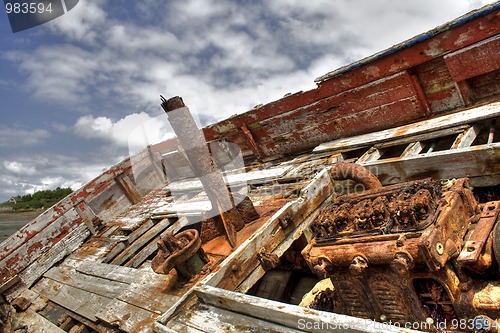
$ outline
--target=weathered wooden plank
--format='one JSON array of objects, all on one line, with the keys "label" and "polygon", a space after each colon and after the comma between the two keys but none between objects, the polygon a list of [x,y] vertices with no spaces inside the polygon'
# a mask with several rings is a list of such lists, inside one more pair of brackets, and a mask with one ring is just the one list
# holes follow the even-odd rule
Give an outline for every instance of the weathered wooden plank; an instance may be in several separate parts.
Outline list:
[{"label": "weathered wooden plank", "polygon": [[28,329],[22,332],[31,333],[64,333],[66,332],[48,320],[32,310],[28,309],[29,310],[16,314],[16,319],[18,323],[17,327],[24,327]]},{"label": "weathered wooden plank", "polygon": [[110,224],[114,225],[119,226],[119,229],[132,232],[135,231],[140,231],[140,227],[148,220],[148,215],[141,213],[140,207],[142,208],[139,204],[129,208],[129,209],[113,220]]},{"label": "weathered wooden plank", "polygon": [[[247,314],[259,319],[284,326],[293,329],[297,329],[309,332],[329,332],[339,330],[343,332],[349,332],[353,333],[364,332],[396,332],[400,333],[405,332],[419,332],[412,330],[399,328],[391,325],[386,325],[369,320],[333,313],[314,310],[309,308],[301,307],[238,293],[206,285],[194,287],[194,291],[199,299],[205,304],[238,313]],[[317,322],[317,326],[312,324]]]},{"label": "weathered wooden plank", "polygon": [[500,184],[500,174],[496,174],[498,175],[489,176],[471,177],[470,178],[470,185],[473,187],[483,187],[492,186]]},{"label": "weathered wooden plank", "polygon": [[[409,74],[405,71],[356,87],[344,92],[327,97],[315,103],[303,106],[287,113],[282,113],[274,117],[261,121],[262,126],[268,126],[268,132],[271,137],[285,133],[303,130],[302,128],[308,127],[312,124],[318,125],[333,118],[342,118],[352,114],[357,113],[394,102],[409,97],[416,96],[416,92],[413,87]],[[302,126],[297,126],[302,122]]]},{"label": "weathered wooden plank", "polygon": [[15,276],[10,278],[3,283],[0,287],[0,293],[2,293],[17,284],[21,282],[19,275],[15,275]]},{"label": "weathered wooden plank", "polygon": [[126,291],[129,286],[130,285],[125,283],[106,279],[98,277],[86,275],[78,272],[74,269],[66,266],[61,266],[57,267],[54,267],[44,274],[44,276],[60,283],[87,291],[93,293],[110,298],[114,298],[117,297]]},{"label": "weathered wooden plank", "polygon": [[500,71],[498,70],[476,77],[461,82],[467,82],[473,93],[471,97],[472,97],[473,101],[480,101],[488,99],[496,99],[499,94],[500,96]]},{"label": "weathered wooden plank", "polygon": [[[92,192],[93,199],[87,199],[88,205],[97,215],[103,222],[106,225],[128,209],[132,205],[130,201],[117,183],[113,178],[108,181],[105,185],[105,189],[98,195],[93,196]],[[123,173],[127,173],[131,170],[123,171]]]},{"label": "weathered wooden plank", "polygon": [[357,163],[367,162],[372,161],[379,160],[382,155],[379,149],[372,147],[361,156],[356,162]]},{"label": "weathered wooden plank", "polygon": [[498,7],[493,4],[488,8],[484,9],[482,15],[475,12],[469,13],[450,22],[414,37],[390,48],[321,76],[315,80],[322,85],[329,83],[333,86],[329,89],[341,89],[346,86],[358,85],[362,82],[373,79],[415,66],[441,56],[448,52],[452,52],[495,35],[499,33],[498,22],[498,15],[488,15],[484,12],[498,11]]},{"label": "weathered wooden plank", "polygon": [[[259,170],[243,173],[225,175],[224,180],[228,186],[249,183],[255,183],[274,180],[283,176],[292,166],[282,166],[267,168],[263,170]],[[168,188],[174,193],[181,193],[185,191],[194,191],[203,189],[201,182],[197,179],[193,179],[191,180],[173,182],[168,185]]]},{"label": "weathered wooden plank", "polygon": [[87,229],[86,225],[82,224],[55,245],[49,250],[43,254],[34,262],[19,274],[20,279],[22,282],[15,287],[10,289],[5,295],[10,300],[16,298],[24,289],[29,287],[48,270],[58,262],[81,246],[90,235],[90,231]]},{"label": "weathered wooden plank", "polygon": [[[392,139],[388,141],[377,143],[373,146],[379,149],[401,145],[413,143],[419,141],[424,141],[444,137],[461,133],[470,127],[469,125],[461,125],[434,131],[424,133],[396,139]],[[357,148],[355,145],[353,148]]]},{"label": "weathered wooden plank", "polygon": [[398,138],[409,137],[439,130],[445,130],[446,128],[498,117],[500,114],[500,102],[495,102],[481,106],[472,108],[461,112],[445,115],[415,123],[373,133],[340,139],[319,145],[314,150],[314,152],[322,152],[328,150],[337,150],[349,148],[363,147],[369,145],[385,142]]},{"label": "weathered wooden plank", "polygon": [[451,149],[459,149],[463,148],[468,147],[471,145],[478,135],[481,129],[481,125],[477,124],[476,124],[457,136],[456,140],[454,142],[451,147]]},{"label": "weathered wooden plank", "polygon": [[110,298],[91,293],[84,290],[60,283],[54,280],[48,278],[44,278],[31,288],[41,295],[62,306],[96,323],[97,319],[96,314],[101,310],[106,308],[112,299]]},{"label": "weathered wooden plank", "polygon": [[168,219],[164,219],[153,226],[151,222],[152,227],[135,241],[128,247],[112,260],[111,263],[116,265],[120,265],[130,258],[145,245],[166,228],[170,225],[170,221]]},{"label": "weathered wooden plank", "polygon": [[131,304],[148,311],[153,312],[159,315],[175,304],[180,297],[178,296],[166,293],[166,291],[176,282],[176,277],[171,275],[164,275],[154,280],[145,279],[141,280],[139,279],[135,282],[131,283],[129,287],[123,293],[116,297],[118,299],[127,303]]},{"label": "weathered wooden plank", "polygon": [[126,244],[125,242],[117,241],[117,243],[112,247],[111,247],[109,251],[105,256],[102,261],[104,263],[108,263],[111,261],[126,248]]},{"label": "weathered wooden plank", "polygon": [[134,282],[134,277],[131,275],[137,270],[130,268],[97,262],[87,261],[77,261],[70,263],[77,271],[85,274],[94,276],[125,283],[129,284]]},{"label": "weathered wooden plank", "polygon": [[392,184],[431,177],[434,179],[445,179],[466,177],[486,177],[500,174],[500,143],[494,143],[489,145],[481,145],[458,149],[434,152],[427,154],[421,154],[416,156],[400,157],[366,163],[362,165],[370,168],[377,176],[384,185]]},{"label": "weathered wooden plank", "polygon": [[120,228],[116,225],[112,225],[107,227],[98,235],[101,237],[105,238],[109,237]]},{"label": "weathered wooden plank", "polygon": [[114,265],[96,262],[82,261],[74,265],[76,270],[82,273],[120,282],[130,284],[140,280],[147,281],[153,283],[159,280],[168,279],[168,275],[162,275],[154,273],[153,271],[149,272],[128,267]]},{"label": "weathered wooden plank", "polygon": [[141,196],[135,185],[130,178],[129,175],[123,174],[115,178],[115,180],[122,190],[127,198],[129,199],[132,204],[136,204],[136,203],[140,202]]},{"label": "weathered wooden plank", "polygon": [[117,299],[114,299],[105,306],[101,308],[96,313],[96,317],[105,322],[113,326],[119,327],[122,331],[133,333],[153,333],[152,325],[155,319],[158,315]]},{"label": "weathered wooden plank", "polygon": [[154,331],[156,333],[208,333],[192,327],[190,327],[185,325],[181,323],[171,322],[169,323],[169,327],[157,322],[156,321],[153,325]]},{"label": "weathered wooden plank", "polygon": [[92,234],[96,234],[97,233],[96,229],[97,225],[96,224],[100,223],[100,220],[84,200],[83,200],[78,204],[74,206],[74,207],[76,211]]},{"label": "weathered wooden plank", "polygon": [[456,86],[447,69],[444,61],[442,57],[439,57],[418,66],[414,71],[418,77],[418,81],[422,88],[426,100],[429,105],[432,114],[437,114],[465,106]]},{"label": "weathered wooden plank", "polygon": [[184,202],[173,202],[161,207],[156,209],[151,212],[152,217],[160,216],[183,215],[201,216],[206,212],[208,212],[212,209],[210,200],[202,200],[204,201],[192,202],[194,201]]},{"label": "weathered wooden plank", "polygon": [[424,146],[422,142],[418,141],[416,142],[410,143],[405,149],[401,155],[399,156],[402,157],[415,156],[419,154],[424,148]]},{"label": "weathered wooden plank", "polygon": [[[67,209],[71,208],[70,200],[66,198],[61,201],[61,202],[50,208],[41,214],[32,221],[27,224],[0,244],[0,263],[13,252],[23,245],[33,237],[42,232],[46,228],[61,217],[65,211]],[[60,206],[64,207],[64,209],[59,210]]]},{"label": "weathered wooden plank", "polygon": [[143,264],[147,259],[149,257],[154,253],[157,251],[157,243],[161,238],[163,234],[162,234],[158,236],[146,246],[142,249],[126,262],[125,262],[123,266],[128,267],[137,268]]},{"label": "weathered wooden plank", "polygon": [[[142,221],[132,226],[124,226],[120,229],[123,230],[130,230],[132,231],[128,236],[126,241],[130,244],[134,242],[136,239],[140,237],[151,228],[155,224],[147,217],[145,216],[138,218]],[[129,227],[135,228],[133,229],[129,229]]]},{"label": "weathered wooden plank", "polygon": [[216,333],[239,332],[254,332],[279,333],[294,333],[303,332],[290,327],[286,327],[253,317],[251,313],[245,314],[238,313],[210,305],[202,304],[197,304],[188,311],[183,311],[176,317],[166,324],[167,327],[174,330],[179,333],[196,332]]},{"label": "weathered wooden plank", "polygon": [[189,220],[185,217],[181,217],[175,222],[167,228],[167,230],[163,232],[147,245],[126,262],[124,266],[129,267],[137,268],[152,254],[157,250],[157,242],[168,232],[176,233],[180,230],[185,226],[189,224]]},{"label": "weathered wooden plank", "polygon": [[[100,321],[96,322],[93,322],[84,317],[81,316],[74,312],[70,311],[51,301],[38,313],[45,317],[49,320],[54,323],[60,323],[65,317],[69,325],[76,323],[81,323],[93,330],[95,330],[91,332],[98,333],[117,333],[119,329],[111,327],[107,324]],[[68,331],[69,327],[64,327],[61,323],[60,327]]]},{"label": "weathered wooden plank", "polygon": [[9,279],[22,271],[41,256],[47,251],[70,233],[77,228],[81,220],[77,215],[76,211],[73,209],[68,211],[40,232],[28,240],[0,262],[0,284],[2,284]]},{"label": "weathered wooden plank", "polygon": [[156,238],[138,252],[134,254],[134,256],[127,261],[124,265],[126,267],[138,268],[145,260],[158,250],[157,244],[160,239],[165,236],[167,232],[171,232],[169,227],[167,230],[156,236]]},{"label": "weathered wooden plank", "polygon": [[[400,125],[422,118],[425,112],[417,101],[417,94],[407,73],[400,73],[405,80],[400,85],[399,90],[394,87],[389,88],[378,95],[374,92],[364,92],[368,96],[358,96],[353,92],[346,92],[339,96],[332,96],[325,100],[329,101],[327,105],[319,105],[326,103],[322,101],[313,105],[309,111],[300,117],[294,117],[290,119],[286,116],[281,116],[266,121],[267,128],[260,129],[267,132],[260,135],[267,139],[260,141],[267,154],[291,153],[307,149],[321,143],[335,138],[348,136],[385,129],[390,126]],[[381,85],[392,80],[401,81],[388,77],[380,80]],[[275,123],[278,121],[282,122],[286,121],[281,128]],[[385,88],[374,86],[373,90]],[[364,100],[369,98],[370,102]]]},{"label": "weathered wooden plank", "polygon": [[[66,298],[68,291],[87,300],[95,298],[99,301],[104,300],[100,296],[112,303],[102,308],[111,309],[115,308],[120,311],[127,309],[140,309],[139,313],[130,313],[128,318],[123,319],[126,327],[131,324],[126,321],[139,322],[138,318],[149,318],[152,313],[160,314],[171,306],[178,300],[179,296],[169,294],[164,292],[174,283],[176,277],[168,275],[162,275],[118,266],[99,263],[90,263],[90,267],[82,262],[76,265],[77,269],[65,267],[54,268],[45,275],[50,282],[45,279],[34,287],[38,290],[55,285],[56,292],[46,291],[43,295],[55,302],[91,320],[95,321],[88,309],[81,309],[79,304],[71,306]],[[96,313],[100,311],[100,318],[110,324],[114,324],[115,319],[119,318],[118,314],[96,308]],[[85,269],[94,276],[86,275],[77,271]],[[130,331],[135,333],[138,328],[134,326]],[[78,289],[76,292],[72,287]]]},{"label": "weathered wooden plank", "polygon": [[106,256],[112,251],[115,246],[120,240],[112,237],[108,238],[97,237],[93,236],[79,248],[70,255],[70,258],[77,260],[100,261],[105,260]]},{"label": "weathered wooden plank", "polygon": [[[97,215],[106,222],[128,207],[129,203],[124,204],[117,198],[111,198],[116,194],[112,188],[115,183],[114,178],[122,173],[131,171],[130,157],[121,162],[103,173],[88,183],[83,187],[62,200],[21,229],[0,245],[0,268],[9,267],[9,269],[0,273],[0,285],[6,280],[18,273],[20,266],[22,270],[38,256],[58,241],[82,220],[76,214],[73,206],[85,200]],[[135,156],[147,156],[147,152],[138,152]],[[26,245],[33,253],[26,256]],[[65,214],[68,218],[64,219]]]},{"label": "weathered wooden plank", "polygon": [[500,34],[492,37],[456,51],[448,54],[444,56],[447,67],[454,81],[462,81],[500,68]]}]

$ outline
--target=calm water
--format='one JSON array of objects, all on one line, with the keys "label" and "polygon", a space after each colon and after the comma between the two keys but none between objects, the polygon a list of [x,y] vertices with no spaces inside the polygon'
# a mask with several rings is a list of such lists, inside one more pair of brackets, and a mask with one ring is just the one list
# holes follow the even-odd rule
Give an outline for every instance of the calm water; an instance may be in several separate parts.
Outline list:
[{"label": "calm water", "polygon": [[19,229],[42,213],[44,211],[32,211],[34,212],[10,213],[6,213],[0,212],[0,242],[2,242]]}]

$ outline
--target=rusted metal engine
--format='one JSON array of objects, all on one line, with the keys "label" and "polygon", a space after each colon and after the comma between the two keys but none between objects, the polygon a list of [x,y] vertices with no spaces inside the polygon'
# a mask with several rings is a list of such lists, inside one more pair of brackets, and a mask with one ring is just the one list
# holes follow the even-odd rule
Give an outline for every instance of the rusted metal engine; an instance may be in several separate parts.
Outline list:
[{"label": "rusted metal engine", "polygon": [[496,332],[497,321],[500,317],[500,224],[497,219],[500,208],[500,201],[478,204],[470,188],[468,178],[441,182],[429,180],[416,181],[383,187],[376,186],[360,193],[334,197],[331,202],[322,210],[311,226],[314,238],[302,253],[314,273],[321,277],[330,277],[334,287],[334,312],[390,323],[395,323],[427,331]]}]

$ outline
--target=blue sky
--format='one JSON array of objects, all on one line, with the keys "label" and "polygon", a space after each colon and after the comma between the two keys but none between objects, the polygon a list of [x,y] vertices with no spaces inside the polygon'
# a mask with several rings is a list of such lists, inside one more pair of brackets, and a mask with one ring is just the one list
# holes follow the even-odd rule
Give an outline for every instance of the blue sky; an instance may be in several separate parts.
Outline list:
[{"label": "blue sky", "polygon": [[[80,0],[79,4],[66,14],[50,22],[22,32],[12,33],[5,11],[0,12],[0,203],[15,195],[62,186],[77,188],[147,143],[155,143],[172,136],[160,106],[159,96],[182,96],[202,126],[248,110],[254,106],[281,98],[285,94],[314,88],[314,78],[384,49],[494,1],[472,0],[424,0],[412,1],[374,0],[299,1],[295,0],[252,1],[224,1],[194,0],[172,1],[150,0]],[[147,124],[147,140],[134,135],[139,124]]]}]

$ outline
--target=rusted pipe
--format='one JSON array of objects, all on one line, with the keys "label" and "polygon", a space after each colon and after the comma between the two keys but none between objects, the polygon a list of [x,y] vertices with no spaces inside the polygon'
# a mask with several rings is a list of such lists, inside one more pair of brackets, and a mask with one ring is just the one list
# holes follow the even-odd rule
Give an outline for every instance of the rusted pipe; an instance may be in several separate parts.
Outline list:
[{"label": "rusted pipe", "polygon": [[376,176],[371,173],[370,171],[358,164],[352,163],[346,163],[342,162],[334,164],[330,170],[330,174],[334,180],[352,180],[364,186],[366,191],[367,190],[383,187],[381,183]]},{"label": "rusted pipe", "polygon": [[238,225],[243,225],[244,223],[242,218],[235,206],[234,200],[229,191],[223,179],[222,175],[216,168],[213,160],[208,148],[202,131],[197,126],[189,110],[180,97],[174,97],[167,100],[161,95],[162,102],[161,106],[168,115],[168,119],[192,167],[195,176],[199,178],[212,205],[212,210],[215,215],[220,215],[226,234],[226,238],[231,246],[235,248],[237,241],[237,235],[236,230]]}]

